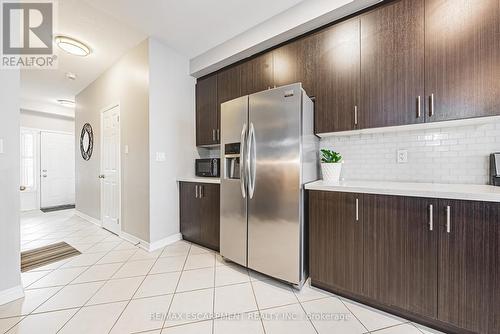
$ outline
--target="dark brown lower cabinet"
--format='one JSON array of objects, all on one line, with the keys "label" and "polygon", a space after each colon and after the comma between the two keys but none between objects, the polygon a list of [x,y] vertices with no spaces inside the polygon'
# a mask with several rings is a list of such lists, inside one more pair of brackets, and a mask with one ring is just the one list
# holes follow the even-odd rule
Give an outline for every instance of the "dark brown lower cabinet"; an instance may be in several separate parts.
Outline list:
[{"label": "dark brown lower cabinet", "polygon": [[220,186],[217,184],[182,182],[180,184],[180,227],[181,233],[184,239],[218,251],[219,247],[220,223]]},{"label": "dark brown lower cabinet", "polygon": [[310,233],[310,275],[312,280],[330,285],[336,289],[358,293],[362,293],[363,247],[363,222],[359,212],[360,199],[357,194],[334,192],[310,192]]},{"label": "dark brown lower cabinet", "polygon": [[[312,284],[319,287],[382,309],[449,333],[467,333],[500,334],[500,203],[419,198],[368,194],[350,194],[333,192],[309,191],[310,274]],[[360,221],[352,225],[353,216]]]}]

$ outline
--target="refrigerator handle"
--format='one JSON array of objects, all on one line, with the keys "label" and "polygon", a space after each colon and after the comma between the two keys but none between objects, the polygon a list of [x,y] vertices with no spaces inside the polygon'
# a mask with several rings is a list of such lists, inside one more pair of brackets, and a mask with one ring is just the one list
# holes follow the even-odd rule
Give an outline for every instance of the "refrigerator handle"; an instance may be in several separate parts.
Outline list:
[{"label": "refrigerator handle", "polygon": [[246,178],[247,180],[246,173],[246,158],[245,154],[246,150],[246,140],[247,124],[245,123],[242,130],[240,141],[241,139],[240,150],[240,163],[239,167],[240,177],[240,184],[242,196],[244,198],[246,198]]},{"label": "refrigerator handle", "polygon": [[248,160],[247,159],[248,167],[248,175],[249,179],[248,180],[249,198],[252,199],[254,194],[255,188],[256,164],[255,160],[256,156],[255,133],[255,131],[253,123],[250,123],[249,133],[248,137],[248,156],[247,154]]}]

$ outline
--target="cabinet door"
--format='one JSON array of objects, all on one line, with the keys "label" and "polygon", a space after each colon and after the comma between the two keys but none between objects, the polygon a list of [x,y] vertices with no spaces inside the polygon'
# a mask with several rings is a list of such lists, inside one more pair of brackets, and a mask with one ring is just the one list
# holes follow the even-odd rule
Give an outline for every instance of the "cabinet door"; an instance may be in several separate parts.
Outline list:
[{"label": "cabinet door", "polygon": [[241,91],[242,95],[247,95],[268,89],[274,86],[273,79],[273,56],[271,51],[244,62],[240,65],[241,75]]},{"label": "cabinet door", "polygon": [[489,317],[489,327],[488,334],[500,333],[500,309],[499,305],[500,297],[500,204],[496,203],[488,203],[488,216],[489,227],[488,238],[489,260],[489,277],[490,281],[489,308],[490,312]]},{"label": "cabinet door", "polygon": [[424,74],[424,0],[400,0],[381,7],[361,16],[361,75],[360,124],[361,128],[370,128],[418,123],[422,123],[425,119]]},{"label": "cabinet door", "polygon": [[218,144],[217,135],[217,129],[219,129],[218,105],[217,102],[217,75],[211,75],[197,81],[196,88],[196,142],[197,146]]},{"label": "cabinet door", "polygon": [[[494,256],[498,258],[498,245],[495,240],[494,227],[498,228],[499,217],[498,205],[482,202],[443,200],[439,202],[441,207],[440,218],[439,272],[439,298],[438,319],[464,329],[479,333],[488,333],[489,302],[493,291],[498,290],[498,281],[491,282],[492,272],[498,274],[498,268],[489,267]],[[498,299],[491,312],[498,318]]]},{"label": "cabinet door", "polygon": [[406,270],[406,237],[408,233],[408,216],[406,212],[406,198],[397,196],[365,195],[363,204],[364,230],[364,292],[366,296],[387,305],[405,308],[407,304],[407,295],[406,297],[408,274]]},{"label": "cabinet door", "polygon": [[323,133],[351,130],[357,128],[357,120],[355,116],[355,109],[359,104],[360,60],[360,20],[356,18],[333,26],[319,33],[317,37],[319,45],[317,54],[318,60],[316,75],[317,85],[315,107],[315,133]]},{"label": "cabinet door", "polygon": [[219,114],[219,120],[220,118],[220,104],[242,96],[241,91],[241,71],[240,66],[233,66],[223,70],[217,74],[217,94]]},{"label": "cabinet door", "polygon": [[407,303],[404,307],[408,311],[435,319],[437,316],[437,260],[439,235],[438,216],[438,200],[434,199],[418,198],[406,198],[406,217],[408,224],[406,238],[406,250],[407,294],[408,298]]},{"label": "cabinet door", "polygon": [[196,243],[200,241],[201,234],[199,214],[200,200],[196,196],[196,183],[182,182],[180,184],[180,230],[183,237],[185,239]]},{"label": "cabinet door", "polygon": [[433,115],[428,117],[428,121],[437,121],[496,115],[500,114],[500,95],[498,87],[500,86],[500,0],[482,0],[478,1],[464,0],[425,0],[426,12],[425,23],[426,91],[427,99],[434,93],[434,104]]},{"label": "cabinet door", "polygon": [[273,53],[274,83],[277,87],[300,82],[302,83],[303,88],[310,97],[315,96],[315,70],[317,63],[316,53],[318,45],[316,34],[299,39],[274,50]]},{"label": "cabinet door", "polygon": [[356,201],[359,209],[362,204],[362,196],[358,194],[333,192],[309,191],[309,220],[310,276],[313,283],[319,283],[337,289],[361,295],[362,289],[363,251],[363,221],[362,212],[357,210]]},{"label": "cabinet door", "polygon": [[200,212],[201,230],[201,242],[206,246],[218,251],[220,247],[220,186],[215,184],[201,184],[201,208]]}]

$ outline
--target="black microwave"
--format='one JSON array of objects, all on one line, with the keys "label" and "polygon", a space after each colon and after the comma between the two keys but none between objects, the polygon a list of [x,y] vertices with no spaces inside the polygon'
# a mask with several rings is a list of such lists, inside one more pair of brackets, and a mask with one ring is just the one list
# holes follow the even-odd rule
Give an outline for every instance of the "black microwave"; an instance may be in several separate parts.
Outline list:
[{"label": "black microwave", "polygon": [[195,164],[195,172],[196,176],[203,177],[219,177],[220,175],[220,159],[216,158],[211,158],[207,159],[196,159]]}]

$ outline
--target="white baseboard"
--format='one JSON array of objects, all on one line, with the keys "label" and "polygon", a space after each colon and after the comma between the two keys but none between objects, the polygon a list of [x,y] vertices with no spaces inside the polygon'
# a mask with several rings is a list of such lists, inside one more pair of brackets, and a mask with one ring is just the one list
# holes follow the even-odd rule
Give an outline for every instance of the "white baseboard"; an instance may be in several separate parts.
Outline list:
[{"label": "white baseboard", "polygon": [[0,291],[0,305],[2,305],[13,301],[24,297],[24,291],[22,285],[20,285],[6,290]]},{"label": "white baseboard", "polygon": [[75,214],[80,217],[100,227],[102,227],[102,225],[101,221],[85,214],[75,209]]},{"label": "white baseboard", "polygon": [[149,251],[154,251],[161,248],[174,243],[182,239],[182,233],[178,233],[163,239],[150,243],[149,247]]},{"label": "white baseboard", "polygon": [[123,239],[147,251],[149,251],[149,243],[143,240],[132,235],[122,231],[119,236]]}]

